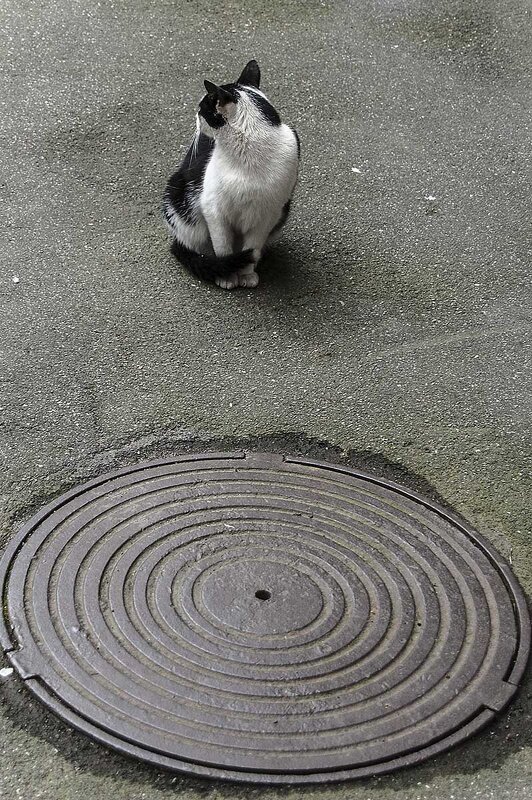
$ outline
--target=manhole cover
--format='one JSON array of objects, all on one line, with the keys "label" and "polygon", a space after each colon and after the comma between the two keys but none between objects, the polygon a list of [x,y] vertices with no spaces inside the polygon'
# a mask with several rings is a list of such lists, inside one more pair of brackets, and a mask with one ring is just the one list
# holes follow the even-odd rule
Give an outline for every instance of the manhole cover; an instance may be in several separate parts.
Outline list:
[{"label": "manhole cover", "polygon": [[59,716],[101,742],[160,766],[200,775],[266,783],[326,781],[373,774],[420,761],[470,736],[502,709],[515,692],[529,652],[529,622],[524,598],[508,567],[483,539],[438,508],[407,490],[343,467],[266,454],[234,453],[183,457],[141,465],[99,478],[59,498],[38,514],[9,546],[1,565],[4,608],[2,644],[27,686]]}]

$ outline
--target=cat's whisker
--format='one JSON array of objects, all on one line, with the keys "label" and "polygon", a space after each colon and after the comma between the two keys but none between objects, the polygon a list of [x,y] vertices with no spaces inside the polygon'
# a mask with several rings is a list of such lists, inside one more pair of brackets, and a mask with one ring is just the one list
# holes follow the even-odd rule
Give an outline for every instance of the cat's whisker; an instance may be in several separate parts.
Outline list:
[{"label": "cat's whisker", "polygon": [[199,114],[196,114],[196,128],[192,144],[190,163],[196,158],[198,145],[201,132],[201,124]]},{"label": "cat's whisker", "polygon": [[199,138],[199,131],[196,131],[193,141],[192,154],[193,159],[195,159],[197,155],[197,151]]}]

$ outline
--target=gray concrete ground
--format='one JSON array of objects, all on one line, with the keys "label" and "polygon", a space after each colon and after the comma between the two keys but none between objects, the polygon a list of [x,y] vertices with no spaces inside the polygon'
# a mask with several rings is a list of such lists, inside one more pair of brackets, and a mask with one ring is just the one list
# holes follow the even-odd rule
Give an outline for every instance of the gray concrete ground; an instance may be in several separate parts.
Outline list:
[{"label": "gray concrete ground", "polygon": [[[3,209],[1,260],[0,544],[45,500],[86,477],[154,454],[229,446],[253,436],[255,446],[314,452],[360,464],[442,497],[486,534],[509,558],[526,591],[532,591],[531,484],[530,232],[531,6],[527,0],[375,0],[331,1],[83,0],[28,2],[4,0],[0,9],[2,87],[0,195]],[[200,284],[180,270],[169,254],[157,207],[165,179],[187,144],[203,79],[228,80],[253,56],[262,64],[264,84],[287,121],[298,127],[303,145],[302,173],[292,220],[282,240],[265,264],[259,290],[228,293]],[[1,798],[58,800],[89,797],[122,799],[311,797],[320,800],[524,800],[532,795],[532,685],[529,677],[517,701],[499,722],[469,743],[418,768],[374,780],[302,791],[246,788],[195,781],[154,771],[100,748],[47,714],[13,679],[0,686]]]}]

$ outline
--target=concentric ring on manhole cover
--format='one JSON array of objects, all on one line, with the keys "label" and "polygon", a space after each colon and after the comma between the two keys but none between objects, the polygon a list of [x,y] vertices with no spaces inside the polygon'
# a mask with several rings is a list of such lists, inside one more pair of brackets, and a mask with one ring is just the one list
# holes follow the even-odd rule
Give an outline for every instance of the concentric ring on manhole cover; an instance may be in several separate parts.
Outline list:
[{"label": "concentric ring on manhole cover", "polygon": [[57,499],[31,520],[9,546],[0,568],[4,610],[2,644],[28,687],[62,718],[101,742],[160,766],[206,776],[268,783],[326,781],[373,774],[417,762],[466,738],[490,720],[511,699],[525,666],[529,647],[529,620],[524,597],[510,570],[486,542],[445,511],[402,488],[343,467],[268,454],[232,453],[187,456],[145,464],[101,477]]}]

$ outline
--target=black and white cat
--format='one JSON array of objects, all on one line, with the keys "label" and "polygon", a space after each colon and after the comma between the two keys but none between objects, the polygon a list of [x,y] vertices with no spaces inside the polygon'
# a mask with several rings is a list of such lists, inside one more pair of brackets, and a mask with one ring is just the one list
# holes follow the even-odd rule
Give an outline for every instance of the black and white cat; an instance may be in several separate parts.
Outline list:
[{"label": "black and white cat", "polygon": [[196,120],[197,128],[194,140],[177,172],[169,179],[163,198],[164,215],[172,237],[172,251],[182,264],[199,277],[215,282],[224,289],[258,286],[259,278],[255,270],[267,242],[271,242],[287,220],[292,194],[296,183],[300,148],[296,132],[281,122],[279,114],[259,88],[260,72],[257,62],[252,60],[245,67],[237,82],[218,86],[208,81],[204,82],[207,93],[200,102]]}]

